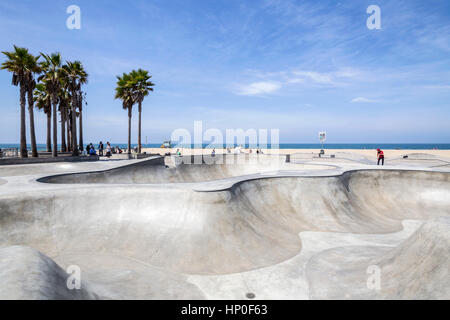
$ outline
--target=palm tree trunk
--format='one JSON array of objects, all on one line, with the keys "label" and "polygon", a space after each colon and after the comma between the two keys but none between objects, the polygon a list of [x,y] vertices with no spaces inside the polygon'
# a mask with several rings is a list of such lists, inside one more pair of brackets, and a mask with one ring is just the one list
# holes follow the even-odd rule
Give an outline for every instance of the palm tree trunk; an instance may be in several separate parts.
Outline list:
[{"label": "palm tree trunk", "polygon": [[53,142],[52,155],[53,157],[57,157],[57,133],[57,99],[53,99],[52,104],[53,105],[52,109],[53,127],[53,136],[52,138]]},{"label": "palm tree trunk", "polygon": [[82,113],[82,108],[79,108],[79,145],[82,150],[84,149],[83,136],[83,130]]},{"label": "palm tree trunk", "polygon": [[26,141],[26,121],[25,116],[26,118],[25,109],[25,97],[26,91],[24,86],[20,84],[20,106],[21,110],[20,129],[20,157],[22,158],[26,158],[28,157],[28,153]]},{"label": "palm tree trunk", "polygon": [[66,131],[65,124],[66,124],[65,121],[66,121],[65,116],[65,107],[60,104],[60,109],[61,127],[61,152],[66,152],[67,150],[65,132]]},{"label": "palm tree trunk", "polygon": [[77,156],[79,155],[77,143],[77,139],[76,122],[76,105],[75,92],[73,92],[72,99],[72,131],[71,129],[72,135],[72,156]]},{"label": "palm tree trunk", "polygon": [[142,146],[141,141],[141,125],[142,107],[142,101],[139,101],[138,111],[139,111],[138,128],[138,152],[140,155]]},{"label": "palm tree trunk", "polygon": [[132,113],[132,109],[130,108],[128,108],[128,118],[129,116],[128,123],[128,154],[131,154],[131,125]]},{"label": "palm tree trunk", "polygon": [[51,107],[50,107],[46,115],[47,115],[47,138],[46,140],[47,152],[52,152],[51,141]]},{"label": "palm tree trunk", "polygon": [[71,119],[68,108],[66,108],[65,113],[66,124],[67,130],[66,139],[67,137],[67,151],[70,152],[72,151],[71,134]]},{"label": "palm tree trunk", "polygon": [[29,113],[30,129],[30,137],[31,141],[32,157],[38,158],[38,154],[36,142],[35,128],[34,119],[34,107],[33,92],[30,88],[28,91],[28,109]]}]

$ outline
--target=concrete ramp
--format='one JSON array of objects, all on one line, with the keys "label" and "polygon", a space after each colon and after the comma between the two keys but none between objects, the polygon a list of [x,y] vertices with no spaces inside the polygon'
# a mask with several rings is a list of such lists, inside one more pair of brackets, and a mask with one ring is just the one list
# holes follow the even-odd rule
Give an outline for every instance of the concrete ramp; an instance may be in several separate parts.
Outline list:
[{"label": "concrete ramp", "polygon": [[0,292],[0,299],[5,300],[16,300],[21,299],[30,300],[35,299],[68,300],[97,299],[97,296],[90,291],[87,284],[78,290],[69,290],[67,284],[68,274],[52,260],[43,254],[29,247],[17,246],[10,246],[12,247],[0,248],[0,278],[2,282],[2,286]]},{"label": "concrete ramp", "polygon": [[239,155],[218,155],[214,157],[208,156],[198,156],[180,157],[174,156],[165,158],[161,157],[154,159],[139,162],[135,164],[103,171],[69,174],[40,178],[40,182],[62,184],[151,184],[176,183],[192,183],[224,179],[228,178],[273,172],[307,170],[325,170],[335,168],[333,166],[314,164],[304,164],[286,163],[286,156],[267,156],[265,155],[253,156],[246,154]]},{"label": "concrete ramp", "polygon": [[[316,299],[340,299],[344,298],[371,299],[450,299],[450,293],[450,237],[448,233],[450,229],[450,216],[433,219],[428,221],[406,240],[396,247],[387,246],[347,247],[334,248],[323,252],[314,257],[308,264],[307,269],[311,298]],[[367,285],[369,274],[378,268],[380,284],[378,289]],[[322,277],[325,272],[329,277]]]},{"label": "concrete ramp", "polygon": [[[240,182],[225,190],[214,192],[197,192],[189,188],[164,186],[152,187],[142,183],[158,177],[157,170],[166,170],[165,166],[152,167],[137,165],[103,173],[68,175],[45,178],[46,183],[95,183],[71,188],[41,190],[16,196],[0,196],[0,247],[21,246],[31,247],[47,255],[64,269],[69,265],[79,265],[89,290],[84,297],[139,299],[218,298],[243,298],[249,286],[258,288],[267,271],[286,276],[266,288],[265,298],[278,299],[292,298],[292,292],[309,292],[306,298],[448,298],[450,289],[447,282],[442,283],[442,277],[450,267],[448,251],[449,220],[431,220],[450,216],[450,174],[437,172],[382,170],[351,171],[338,176],[322,177],[294,177],[258,179]],[[354,262],[367,261],[381,266],[386,287],[379,295],[371,295],[355,286],[355,279],[365,287],[367,274],[360,275],[361,267],[349,268],[348,257]],[[404,242],[395,235],[403,230],[403,220],[431,221]],[[304,246],[298,234],[313,232],[317,235],[313,249]],[[133,180],[141,179],[142,184],[115,185],[115,181],[126,179],[127,169]],[[240,279],[251,276],[243,288],[240,280],[230,280],[228,288],[222,280],[240,274]],[[335,251],[327,252],[325,244],[331,232],[337,240],[331,241]],[[362,243],[349,241],[349,235],[361,235],[365,239]],[[17,287],[31,280],[17,273]],[[330,279],[331,274],[338,274],[338,284],[316,279]],[[313,268],[299,262],[304,254],[312,255],[307,260]],[[209,165],[215,173],[208,173],[207,179],[224,170]],[[387,245],[373,244],[381,235]],[[253,293],[259,298],[265,289],[255,289]],[[174,176],[193,177],[186,173],[177,172]],[[95,182],[108,182],[112,185],[97,186]],[[42,271],[51,275],[57,267]],[[282,273],[288,267],[295,271]],[[0,282],[5,281],[0,270]],[[436,273],[425,275],[431,269]],[[408,276],[401,274],[413,270]],[[333,261],[332,269],[327,261]]]}]

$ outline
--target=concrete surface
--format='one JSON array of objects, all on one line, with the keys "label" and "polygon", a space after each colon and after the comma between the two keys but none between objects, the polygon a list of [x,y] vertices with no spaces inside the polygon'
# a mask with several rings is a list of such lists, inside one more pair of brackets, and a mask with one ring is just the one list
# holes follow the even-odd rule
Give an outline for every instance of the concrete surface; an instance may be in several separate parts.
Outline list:
[{"label": "concrete surface", "polygon": [[79,156],[75,157],[70,155],[59,155],[58,157],[46,156],[41,156],[37,158],[31,158],[33,157],[25,158],[0,158],[0,165],[3,166],[9,165],[28,164],[35,163],[33,164],[42,163],[67,162],[83,162],[98,161],[99,159],[98,155],[92,156]]},{"label": "concrete surface", "polygon": [[[49,164],[0,167],[0,298],[7,299],[245,299],[248,292],[261,299],[450,299],[450,239],[450,175],[445,168],[435,168],[436,160],[412,166],[402,160],[382,168],[356,156],[347,155],[332,159],[293,159],[294,163],[285,163],[283,156],[243,157],[243,163],[221,164],[210,158],[197,165],[180,164],[180,159],[151,158],[147,160],[102,161],[94,163]],[[72,265],[79,266],[82,274],[82,290],[68,290],[66,268]],[[379,291],[367,287],[369,265],[379,267],[381,279]]]}]

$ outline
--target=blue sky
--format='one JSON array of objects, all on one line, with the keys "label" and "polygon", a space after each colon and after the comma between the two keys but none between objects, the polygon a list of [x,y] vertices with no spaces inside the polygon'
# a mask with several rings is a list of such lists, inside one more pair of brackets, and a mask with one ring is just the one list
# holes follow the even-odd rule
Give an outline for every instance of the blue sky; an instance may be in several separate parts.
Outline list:
[{"label": "blue sky", "polygon": [[[169,137],[175,128],[192,129],[194,120],[202,120],[205,128],[269,128],[280,128],[280,142],[315,143],[319,130],[327,130],[329,143],[425,142],[450,143],[450,0],[339,1],[247,0],[179,0],[65,1],[1,0],[0,5],[0,50],[11,50],[14,44],[29,48],[32,53],[59,51],[66,60],[78,59],[83,62],[90,76],[86,87],[88,102],[84,112],[86,142],[102,140],[127,142],[127,114],[114,98],[115,76],[139,67],[150,70],[156,89],[144,102],[143,135],[151,143],[158,143]],[[11,85],[11,75],[5,71],[0,71],[0,143],[14,143],[19,141],[19,90]],[[66,29],[66,7],[76,3],[81,9],[81,30]],[[381,30],[369,30],[366,25],[368,6],[373,4],[381,8]],[[37,143],[45,142],[45,119],[42,113],[36,111]],[[133,142],[137,140],[137,109],[133,116]]]}]

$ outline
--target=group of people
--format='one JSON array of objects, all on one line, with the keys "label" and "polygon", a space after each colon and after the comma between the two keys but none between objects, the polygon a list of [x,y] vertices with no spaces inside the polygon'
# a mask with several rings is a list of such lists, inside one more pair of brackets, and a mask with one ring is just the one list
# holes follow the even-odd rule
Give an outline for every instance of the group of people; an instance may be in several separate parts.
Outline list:
[{"label": "group of people", "polygon": [[[100,141],[98,145],[98,155],[101,156],[111,157],[113,153],[114,154],[116,153],[120,154],[124,152],[123,151],[119,146],[113,147],[112,148],[110,142],[106,142],[106,149],[102,141]],[[91,143],[86,146],[86,154],[89,155],[97,155],[97,151],[92,143]]]},{"label": "group of people", "polygon": [[[228,154],[231,154],[233,152],[234,154],[238,154],[245,153],[244,149],[241,144],[240,146],[236,146],[233,150],[230,148],[226,148]],[[260,148],[256,148],[255,153],[258,154],[263,154],[263,152]],[[251,154],[253,153],[253,149],[250,148],[249,151],[250,155]]]}]

